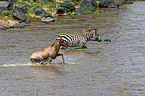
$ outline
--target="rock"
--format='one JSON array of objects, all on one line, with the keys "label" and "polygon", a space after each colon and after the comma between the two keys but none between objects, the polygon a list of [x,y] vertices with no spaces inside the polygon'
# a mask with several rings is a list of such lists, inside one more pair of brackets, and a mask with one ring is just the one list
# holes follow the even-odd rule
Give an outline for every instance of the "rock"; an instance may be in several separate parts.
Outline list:
[{"label": "rock", "polygon": [[106,13],[108,11],[104,10],[100,10],[99,13]]},{"label": "rock", "polygon": [[2,30],[3,26],[0,26],[0,30]]},{"label": "rock", "polygon": [[6,8],[0,7],[0,13],[2,13],[5,9]]},{"label": "rock", "polygon": [[9,7],[8,5],[8,10],[12,10],[13,8],[13,3],[10,2]]},{"label": "rock", "polygon": [[121,4],[130,4],[134,3],[133,0],[123,0]]},{"label": "rock", "polygon": [[44,2],[42,3],[46,3],[53,2],[54,4],[55,0],[41,0]]},{"label": "rock", "polygon": [[110,39],[106,39],[103,41],[110,42],[112,41]]},{"label": "rock", "polygon": [[75,7],[73,4],[67,1],[63,2],[61,5],[60,3],[60,7],[64,7],[65,8],[65,12],[71,12],[75,11],[76,8]]},{"label": "rock", "polygon": [[81,0],[81,7],[87,7],[93,11],[96,11],[97,6],[97,2],[93,0]]},{"label": "rock", "polygon": [[100,4],[99,2],[99,7],[104,8],[109,8],[107,7],[111,8],[115,8],[119,7],[119,4],[117,3],[113,0],[101,0]]},{"label": "rock", "polygon": [[91,12],[91,9],[87,7],[80,7],[76,9],[76,14],[82,14],[86,15],[90,13],[88,12]]},{"label": "rock", "polygon": [[31,8],[29,4],[25,3],[22,3],[24,4],[20,6],[20,10],[21,8],[24,12],[28,12],[30,8]]},{"label": "rock", "polygon": [[1,25],[0,30],[5,30],[10,29],[10,26],[2,26]]},{"label": "rock", "polygon": [[87,19],[81,19],[78,21],[87,21]]},{"label": "rock", "polygon": [[56,10],[56,14],[58,14],[60,16],[64,14],[65,13],[65,9],[63,8],[57,8]]},{"label": "rock", "polygon": [[34,9],[35,13],[35,15],[40,15],[42,17],[49,17],[49,16],[44,9],[43,10],[40,6],[36,6]]},{"label": "rock", "polygon": [[77,8],[76,13],[77,14],[81,14],[86,15],[96,11],[97,6],[97,2],[93,0],[82,0],[81,3],[81,7]]},{"label": "rock", "polygon": [[9,21],[6,21],[10,24],[6,26],[0,26],[0,30],[5,30],[13,28],[26,28],[24,27],[29,25],[25,23],[20,23],[16,21],[7,20]]},{"label": "rock", "polygon": [[9,2],[5,1],[0,1],[0,7],[7,8],[9,6]]},{"label": "rock", "polygon": [[74,19],[76,18],[66,16],[65,19]]},{"label": "rock", "polygon": [[11,20],[8,20],[7,22],[8,24],[6,25],[12,26],[16,24],[16,23],[20,23],[19,22]]},{"label": "rock", "polygon": [[48,2],[47,0],[42,0],[44,4],[45,3],[49,3]]},{"label": "rock", "polygon": [[12,15],[15,19],[20,20],[26,22],[30,22],[30,20],[25,14],[22,10],[23,9],[18,8],[20,7],[15,6],[14,10],[12,11]]},{"label": "rock", "polygon": [[48,2],[55,2],[55,0],[48,0]]},{"label": "rock", "polygon": [[9,0],[10,3],[14,3],[18,0]]},{"label": "rock", "polygon": [[7,10],[10,3],[6,1],[0,1],[0,13],[4,11],[5,10]]},{"label": "rock", "polygon": [[5,16],[6,16],[10,15],[10,11],[3,11],[2,15],[3,14]]},{"label": "rock", "polygon": [[25,28],[25,26],[30,26],[24,22],[20,23],[18,22],[14,22],[16,23],[11,26],[13,28]]},{"label": "rock", "polygon": [[12,26],[14,28],[25,28],[25,25],[22,23],[17,23]]},{"label": "rock", "polygon": [[39,21],[43,23],[48,23],[53,22],[56,20],[51,18],[52,17],[48,17],[46,18],[41,18],[43,19]]},{"label": "rock", "polygon": [[29,0],[29,2],[34,2],[34,0]]},{"label": "rock", "polygon": [[42,13],[43,9],[41,7],[37,6],[34,8],[35,14],[36,15],[40,15]]}]

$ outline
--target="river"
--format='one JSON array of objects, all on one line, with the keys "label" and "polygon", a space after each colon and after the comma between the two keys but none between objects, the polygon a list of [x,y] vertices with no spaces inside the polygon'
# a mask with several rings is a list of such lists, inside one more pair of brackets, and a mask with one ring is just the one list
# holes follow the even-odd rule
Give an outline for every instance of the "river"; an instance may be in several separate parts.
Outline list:
[{"label": "river", "polygon": [[[77,19],[65,20],[64,17],[58,17],[59,21],[54,22],[50,24],[38,24],[33,23],[29,26],[23,29],[12,29],[0,31],[0,92],[0,96],[144,96],[145,94],[145,2],[135,2],[134,4],[121,6],[119,9],[103,9],[108,12],[102,14],[78,15],[71,16]],[[61,57],[57,57],[56,59],[52,61],[52,64],[43,66],[39,65],[31,65],[29,58],[32,53],[36,51],[44,48],[50,45],[55,38],[57,34],[61,32],[74,33],[78,33],[82,31],[93,27],[97,28],[99,33],[103,39],[111,39],[113,42],[101,42],[91,41],[87,42],[88,49],[82,50],[61,50],[60,52],[64,54],[64,58],[66,63],[65,66],[61,65],[62,61]],[[79,21],[79,19],[87,19],[87,21]]]}]

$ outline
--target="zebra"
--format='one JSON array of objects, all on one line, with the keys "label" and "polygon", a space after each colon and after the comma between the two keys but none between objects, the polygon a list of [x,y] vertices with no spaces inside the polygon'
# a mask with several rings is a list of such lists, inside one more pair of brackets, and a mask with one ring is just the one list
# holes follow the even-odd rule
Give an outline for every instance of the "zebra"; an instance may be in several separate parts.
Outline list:
[{"label": "zebra", "polygon": [[51,45],[52,47],[54,45],[56,41],[62,38],[64,41],[64,42],[67,46],[68,47],[73,47],[77,49],[77,48],[81,49],[88,48],[86,46],[86,42],[89,41],[96,41],[101,42],[102,41],[100,36],[97,31],[99,31],[95,28],[91,28],[86,30],[85,30],[80,33],[73,34],[69,33],[59,33],[56,38]]}]

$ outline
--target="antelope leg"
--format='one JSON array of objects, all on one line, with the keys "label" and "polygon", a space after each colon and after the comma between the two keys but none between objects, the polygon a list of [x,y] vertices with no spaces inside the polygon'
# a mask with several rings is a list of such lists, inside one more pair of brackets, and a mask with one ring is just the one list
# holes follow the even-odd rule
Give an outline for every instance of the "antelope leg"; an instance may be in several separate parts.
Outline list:
[{"label": "antelope leg", "polygon": [[63,63],[61,64],[65,64],[65,63],[64,59],[63,54],[59,54],[56,56],[62,56],[62,59]]}]

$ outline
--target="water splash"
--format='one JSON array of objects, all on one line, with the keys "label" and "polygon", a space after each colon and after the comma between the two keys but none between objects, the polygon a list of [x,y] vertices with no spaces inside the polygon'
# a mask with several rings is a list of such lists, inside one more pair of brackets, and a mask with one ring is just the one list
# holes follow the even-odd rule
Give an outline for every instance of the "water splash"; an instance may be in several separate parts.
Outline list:
[{"label": "water splash", "polygon": [[26,64],[6,64],[0,65],[0,69],[2,67],[21,67],[34,66],[47,66],[51,64],[41,65],[43,64],[36,64],[28,63]]}]

